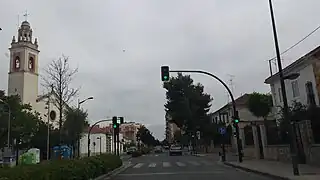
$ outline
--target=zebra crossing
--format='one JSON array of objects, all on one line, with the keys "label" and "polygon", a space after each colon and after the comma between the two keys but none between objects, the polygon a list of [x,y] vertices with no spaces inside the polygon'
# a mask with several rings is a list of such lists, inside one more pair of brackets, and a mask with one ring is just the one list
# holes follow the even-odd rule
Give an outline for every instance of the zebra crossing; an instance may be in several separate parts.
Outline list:
[{"label": "zebra crossing", "polygon": [[214,165],[214,162],[206,161],[186,161],[184,162],[178,161],[174,162],[159,162],[141,163],[136,163],[131,165],[131,167],[135,169],[144,167],[151,168],[162,167],[167,168],[175,166],[181,167],[192,166],[209,166]]}]

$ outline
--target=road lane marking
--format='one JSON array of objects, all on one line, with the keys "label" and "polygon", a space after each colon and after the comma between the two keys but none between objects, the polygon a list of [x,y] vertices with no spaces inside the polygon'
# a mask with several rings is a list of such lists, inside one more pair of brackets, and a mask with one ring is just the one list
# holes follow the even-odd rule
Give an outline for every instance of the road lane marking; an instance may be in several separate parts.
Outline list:
[{"label": "road lane marking", "polygon": [[156,167],[156,163],[153,163],[149,164],[148,168],[149,167]]},{"label": "road lane marking", "polygon": [[143,163],[139,163],[134,166],[132,167],[135,168],[139,168],[143,166]]},{"label": "road lane marking", "polygon": [[197,166],[201,165],[200,164],[194,161],[187,161],[191,164]]},{"label": "road lane marking", "polygon": [[191,174],[199,174],[197,175],[206,174],[222,174],[227,172],[224,170],[222,171],[206,171],[198,172],[200,171],[189,172],[191,171],[185,172],[187,171],[183,172],[168,172],[152,173],[148,173],[126,174],[118,174],[118,176],[145,176],[162,175],[178,175],[182,174],[180,175]]},{"label": "road lane marking", "polygon": [[163,162],[163,167],[170,167],[172,165],[168,162]]},{"label": "road lane marking", "polygon": [[181,167],[187,166],[184,164],[185,163],[180,162],[176,162],[177,165]]}]

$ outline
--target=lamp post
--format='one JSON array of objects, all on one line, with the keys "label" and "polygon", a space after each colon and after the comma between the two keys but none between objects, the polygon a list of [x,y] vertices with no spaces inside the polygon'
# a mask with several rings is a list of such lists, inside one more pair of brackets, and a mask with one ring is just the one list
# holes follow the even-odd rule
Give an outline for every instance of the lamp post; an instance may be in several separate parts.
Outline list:
[{"label": "lamp post", "polygon": [[[77,107],[78,111],[77,110],[78,114],[79,115],[80,108],[82,103],[86,102],[88,100],[93,100],[93,97],[91,96],[85,99],[80,101],[80,99],[78,99]],[[80,137],[78,137],[77,144],[77,149],[78,157],[80,157]]]},{"label": "lamp post", "polygon": [[81,101],[80,100],[79,98],[78,100],[78,109],[80,109],[80,105],[88,100],[93,100],[93,99],[92,95],[91,97],[89,97]]},{"label": "lamp post", "polygon": [[7,140],[7,146],[9,149],[10,145],[10,138],[11,124],[11,109],[9,104],[1,99],[0,98],[0,102],[1,102],[7,106],[9,111],[8,114],[8,125]]},{"label": "lamp post", "polygon": [[[284,118],[285,120],[289,120],[289,110],[286,93],[285,84],[284,80],[287,79],[291,79],[295,77],[296,76],[291,75],[284,77],[282,68],[280,52],[278,41],[277,33],[274,15],[273,9],[272,0],[269,0],[269,4],[271,20],[273,32],[275,47],[277,61],[279,72],[281,91],[281,92],[283,100],[283,112]],[[299,171],[297,161],[296,141],[296,135],[295,130],[293,126],[293,124],[290,119],[291,124],[290,128],[291,130],[290,134],[291,140],[290,147],[292,163],[293,173],[295,175],[299,175]]]}]

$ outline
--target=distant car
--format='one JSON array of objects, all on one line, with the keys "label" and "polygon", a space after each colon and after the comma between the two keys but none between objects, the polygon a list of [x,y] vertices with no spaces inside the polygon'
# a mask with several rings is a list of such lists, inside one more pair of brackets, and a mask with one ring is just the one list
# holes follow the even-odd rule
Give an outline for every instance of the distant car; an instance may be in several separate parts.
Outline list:
[{"label": "distant car", "polygon": [[178,145],[172,145],[169,150],[169,154],[170,156],[175,155],[182,155],[183,154],[182,151],[182,146]]},{"label": "distant car", "polygon": [[154,152],[157,153],[162,153],[162,147],[161,146],[157,146],[154,148]]},{"label": "distant car", "polygon": [[137,151],[137,148],[133,146],[131,148],[130,146],[127,150],[127,154],[129,155],[133,153],[135,151]]}]

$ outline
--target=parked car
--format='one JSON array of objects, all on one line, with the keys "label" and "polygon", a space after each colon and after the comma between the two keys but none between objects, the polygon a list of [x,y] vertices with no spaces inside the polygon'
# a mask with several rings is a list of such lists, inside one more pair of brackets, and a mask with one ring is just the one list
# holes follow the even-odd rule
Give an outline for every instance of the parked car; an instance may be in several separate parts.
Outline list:
[{"label": "parked car", "polygon": [[154,148],[154,152],[157,153],[162,153],[162,147],[161,146],[157,146]]},{"label": "parked car", "polygon": [[170,156],[175,155],[182,155],[183,154],[182,150],[182,146],[178,145],[172,145],[169,150],[169,154]]},{"label": "parked car", "polygon": [[131,148],[130,146],[127,150],[127,154],[129,155],[138,150],[137,149],[137,148],[133,146]]}]

